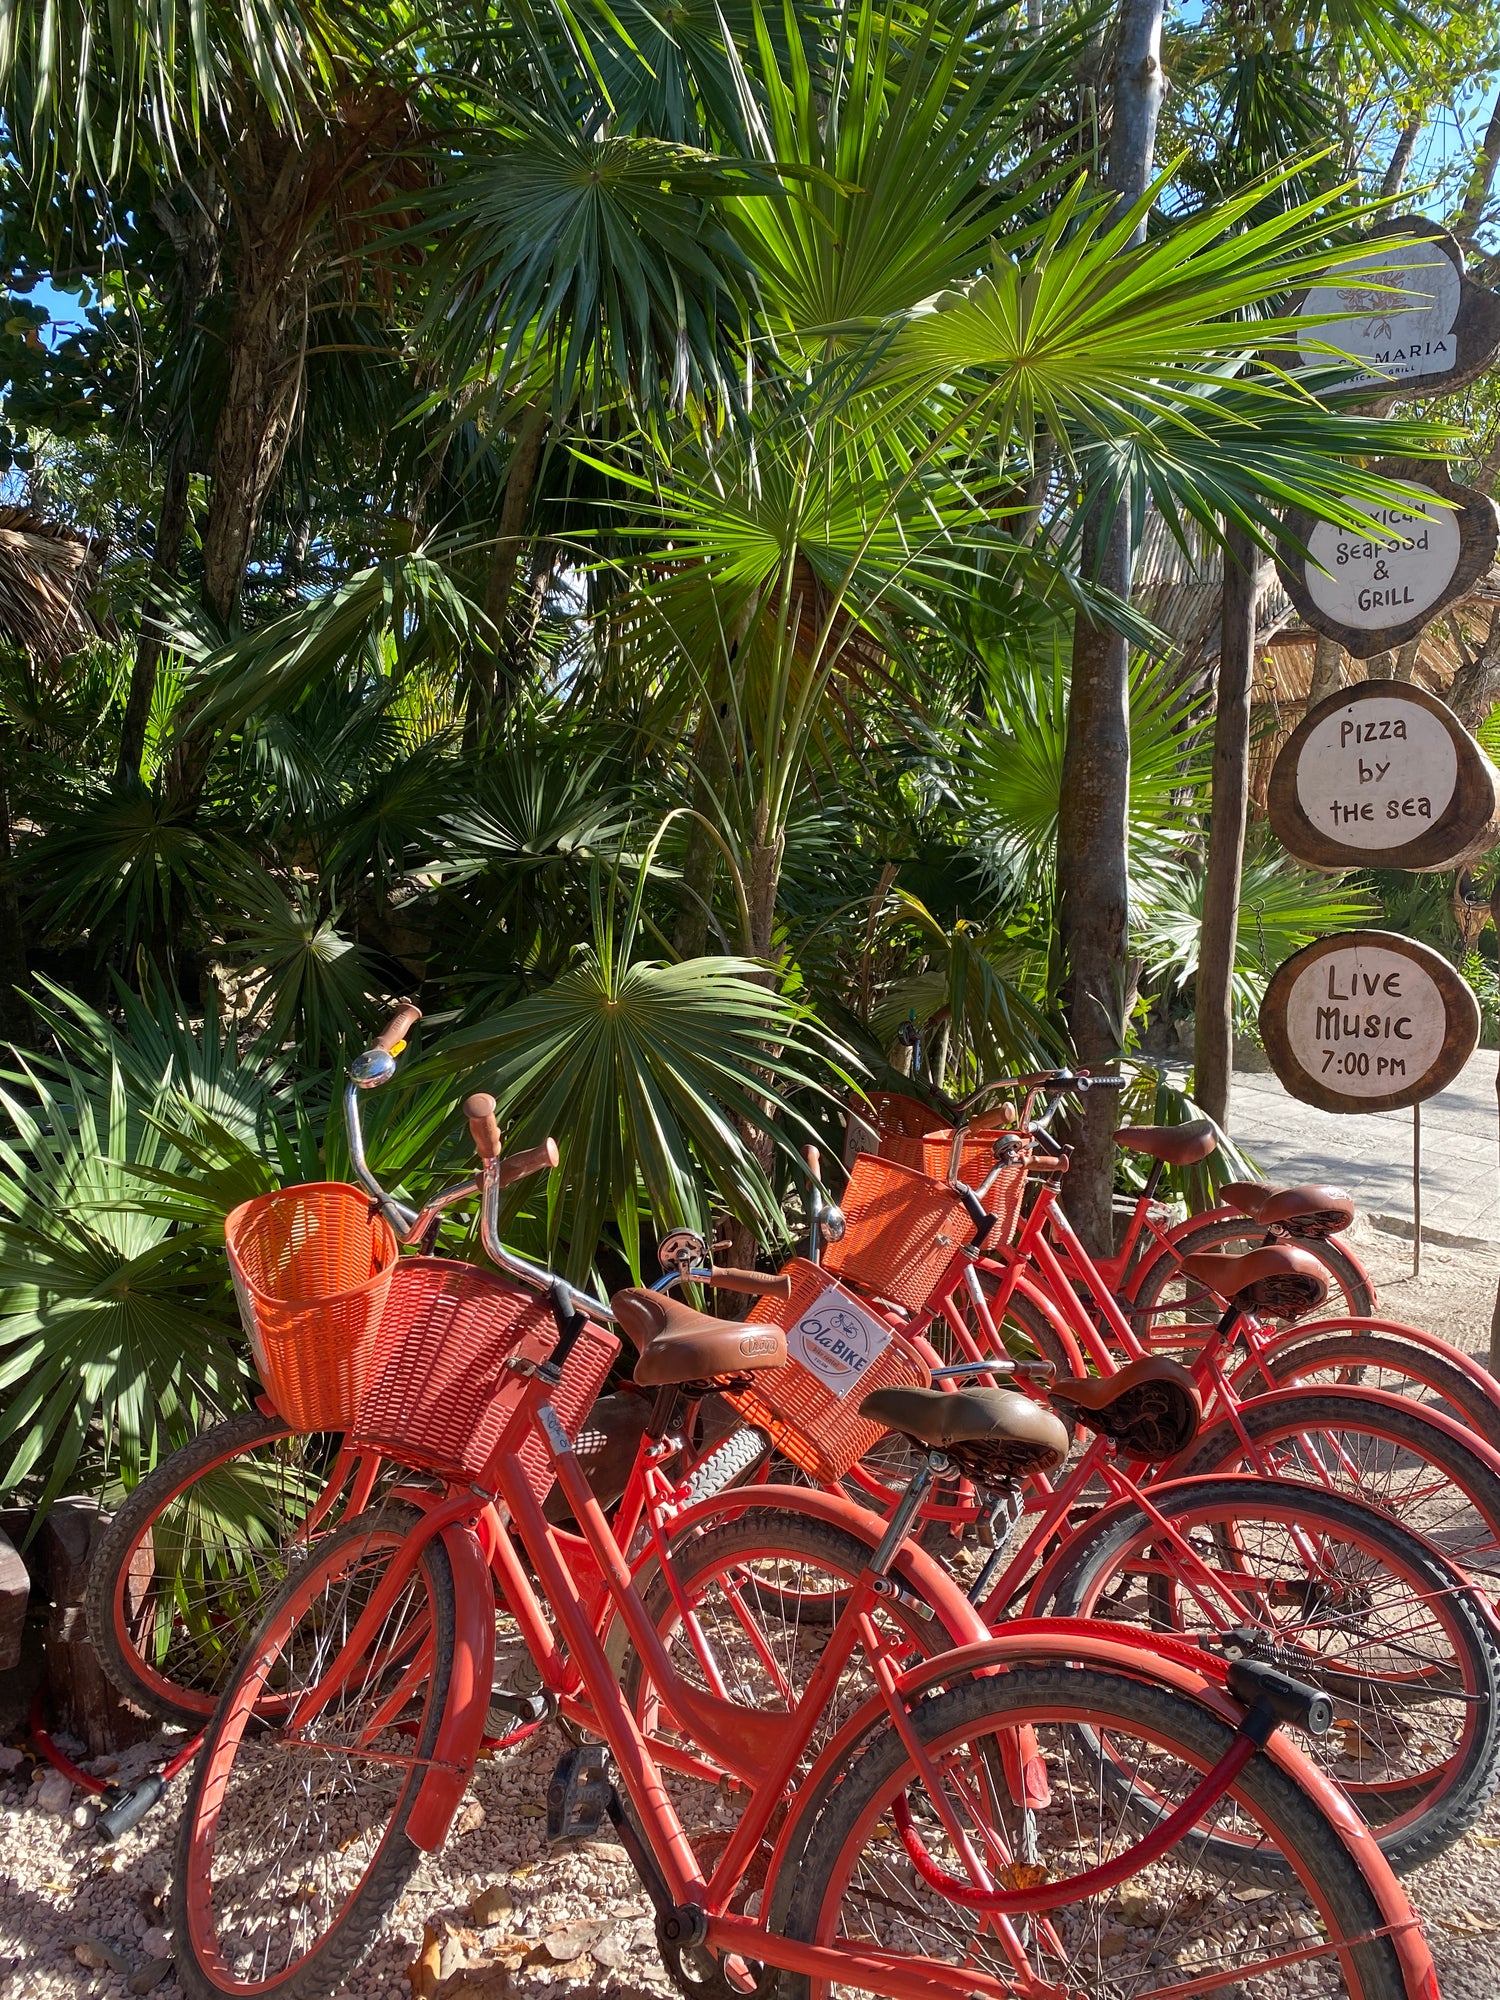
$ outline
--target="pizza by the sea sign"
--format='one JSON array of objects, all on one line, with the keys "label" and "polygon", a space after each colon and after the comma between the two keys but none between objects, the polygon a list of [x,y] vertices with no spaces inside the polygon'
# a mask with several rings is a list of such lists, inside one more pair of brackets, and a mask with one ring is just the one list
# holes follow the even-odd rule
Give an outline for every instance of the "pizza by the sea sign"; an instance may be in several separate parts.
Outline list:
[{"label": "pizza by the sea sign", "polygon": [[1488,496],[1455,483],[1438,467],[1401,464],[1378,468],[1386,476],[1411,488],[1411,498],[1384,506],[1349,497],[1344,504],[1359,525],[1350,527],[1294,511],[1288,514],[1277,566],[1282,583],[1307,624],[1335,640],[1360,660],[1415,639],[1441,611],[1468,595],[1492,565],[1500,539],[1500,516]]},{"label": "pizza by the sea sign", "polygon": [[1259,1026],[1263,1045],[1281,1082],[1292,1096],[1332,1112],[1369,1113],[1411,1107],[1442,1090],[1456,1078],[1479,1042],[1480,1012],[1474,993],[1453,966],[1435,950],[1398,934],[1371,930],[1321,938],[1286,960],[1272,977],[1260,1009]]},{"label": "pizza by the sea sign", "polygon": [[1272,829],[1292,856],[1315,867],[1333,870],[1374,866],[1429,872],[1454,866],[1491,841],[1500,776],[1471,735],[1440,699],[1414,683],[1364,682],[1335,694],[1313,708],[1278,753],[1269,782],[1268,809]]},{"label": "pizza by the sea sign", "polygon": [[1304,293],[1294,309],[1305,328],[1296,358],[1304,365],[1334,366],[1344,356],[1358,368],[1345,386],[1383,403],[1404,396],[1443,393],[1461,386],[1492,365],[1500,351],[1500,296],[1466,277],[1462,249],[1450,234],[1426,218],[1406,216],[1381,227],[1366,254],[1332,272],[1326,282]]}]

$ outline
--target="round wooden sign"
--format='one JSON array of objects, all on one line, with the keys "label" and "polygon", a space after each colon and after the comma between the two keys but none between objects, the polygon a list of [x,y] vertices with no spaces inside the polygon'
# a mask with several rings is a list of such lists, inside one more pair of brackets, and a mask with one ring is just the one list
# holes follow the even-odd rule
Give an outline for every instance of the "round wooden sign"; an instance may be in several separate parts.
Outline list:
[{"label": "round wooden sign", "polygon": [[1412,505],[1373,507],[1351,497],[1345,504],[1368,520],[1368,529],[1355,533],[1299,510],[1286,517],[1287,540],[1277,561],[1284,588],[1308,624],[1339,642],[1352,656],[1363,659],[1416,638],[1441,611],[1468,594],[1493,563],[1500,536],[1500,516],[1487,496],[1456,484],[1438,467],[1386,464],[1379,471],[1410,483],[1418,490]]},{"label": "round wooden sign", "polygon": [[1500,296],[1465,277],[1463,250],[1451,235],[1426,217],[1406,216],[1381,226],[1367,255],[1332,272],[1327,282],[1304,293],[1294,310],[1309,323],[1297,356],[1301,365],[1336,365],[1338,357],[1322,351],[1321,343],[1362,364],[1365,371],[1352,377],[1347,387],[1389,404],[1401,397],[1445,393],[1462,385],[1492,365],[1500,349]]},{"label": "round wooden sign", "polygon": [[1268,986],[1258,1017],[1261,1037],[1276,1074],[1292,1096],[1334,1113],[1367,1113],[1405,1108],[1435,1095],[1457,1077],[1478,1043],[1481,1015],[1474,994],[1456,970],[1437,951],[1394,933],[1366,930],[1318,940],[1281,964]]},{"label": "round wooden sign", "polygon": [[1272,829],[1294,857],[1317,868],[1386,867],[1425,872],[1452,867],[1484,844],[1496,810],[1500,775],[1445,703],[1424,689],[1408,683],[1376,681],[1343,690],[1312,709],[1279,752],[1270,777],[1268,804]]}]

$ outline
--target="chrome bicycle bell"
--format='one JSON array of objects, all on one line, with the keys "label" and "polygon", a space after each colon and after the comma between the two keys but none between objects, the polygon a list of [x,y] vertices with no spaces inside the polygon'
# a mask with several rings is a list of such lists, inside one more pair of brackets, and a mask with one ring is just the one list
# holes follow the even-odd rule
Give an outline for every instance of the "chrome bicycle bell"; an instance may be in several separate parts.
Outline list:
[{"label": "chrome bicycle bell", "polygon": [[384,1049],[372,1048],[363,1052],[350,1063],[347,1073],[350,1081],[357,1089],[366,1090],[381,1087],[394,1075],[397,1066],[395,1057]]}]

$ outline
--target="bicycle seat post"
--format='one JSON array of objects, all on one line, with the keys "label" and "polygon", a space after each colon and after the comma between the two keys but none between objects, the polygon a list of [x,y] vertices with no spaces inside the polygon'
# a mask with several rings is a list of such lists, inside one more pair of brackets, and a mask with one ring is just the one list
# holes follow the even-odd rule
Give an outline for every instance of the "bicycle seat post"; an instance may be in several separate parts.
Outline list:
[{"label": "bicycle seat post", "polygon": [[927,1452],[890,1517],[884,1534],[871,1559],[871,1571],[878,1576],[885,1576],[894,1562],[927,1493],[933,1482],[951,1469],[951,1462],[945,1453],[935,1450]]}]

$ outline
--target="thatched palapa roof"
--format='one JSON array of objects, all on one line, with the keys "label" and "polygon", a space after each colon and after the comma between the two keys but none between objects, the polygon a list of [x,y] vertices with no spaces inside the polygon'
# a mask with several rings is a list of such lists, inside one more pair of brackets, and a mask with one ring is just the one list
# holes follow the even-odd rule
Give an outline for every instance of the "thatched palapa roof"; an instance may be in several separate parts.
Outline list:
[{"label": "thatched palapa roof", "polygon": [[87,608],[87,598],[96,587],[104,553],[102,540],[49,521],[20,506],[0,506],[0,636],[18,644],[38,659],[53,662],[80,648],[96,635],[96,626]]}]

